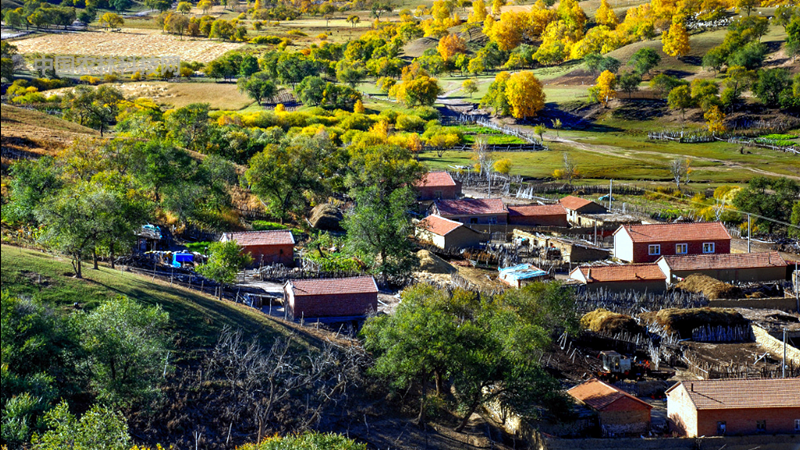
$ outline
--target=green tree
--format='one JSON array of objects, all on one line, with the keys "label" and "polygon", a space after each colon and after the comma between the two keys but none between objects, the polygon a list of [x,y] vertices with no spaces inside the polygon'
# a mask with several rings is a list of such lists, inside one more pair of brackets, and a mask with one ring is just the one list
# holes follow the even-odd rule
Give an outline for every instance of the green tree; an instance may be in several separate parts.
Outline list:
[{"label": "green tree", "polygon": [[727,51],[720,46],[710,49],[703,57],[702,62],[702,66],[711,69],[717,73],[726,62],[728,57]]},{"label": "green tree", "polygon": [[630,99],[633,92],[637,91],[640,84],[642,80],[640,73],[636,72],[630,72],[628,73],[624,73],[620,76],[619,81],[619,88],[624,92],[628,93]]},{"label": "green tree", "polygon": [[95,88],[80,84],[64,95],[62,105],[65,109],[64,118],[92,128],[99,129],[102,138],[105,130],[115,121],[119,109],[118,105],[124,98],[122,94],[118,89],[105,85]]},{"label": "green tree", "polygon": [[782,68],[758,70],[758,78],[755,84],[754,91],[756,97],[769,107],[775,107],[779,106],[781,94],[786,90],[791,88],[791,80],[788,71]]},{"label": "green tree", "polygon": [[192,4],[189,2],[183,1],[178,3],[177,7],[177,11],[183,14],[186,14],[190,12],[192,8]]},{"label": "green tree", "polygon": [[260,105],[262,99],[268,99],[273,97],[277,92],[277,88],[274,83],[270,80],[268,75],[264,72],[258,72],[247,78],[239,78],[237,85],[240,92],[246,93],[249,97],[253,99]]},{"label": "green tree", "polygon": [[4,221],[23,224],[35,224],[36,220],[34,212],[36,207],[47,198],[56,192],[62,187],[63,183],[60,177],[60,168],[52,157],[46,157],[34,160],[23,160],[16,163],[9,168],[10,174],[9,180],[10,194],[10,202],[2,208],[2,216]]},{"label": "green tree", "polygon": [[354,87],[364,79],[368,75],[363,63],[343,60],[336,64],[336,76],[339,81]]},{"label": "green tree", "polygon": [[248,54],[243,56],[240,64],[239,65],[239,70],[238,75],[241,77],[249,77],[259,71],[258,59],[253,56]]},{"label": "green tree", "polygon": [[201,152],[205,149],[210,137],[211,130],[209,124],[209,104],[205,103],[193,103],[184,107],[178,108],[165,115],[166,119],[164,123],[167,130],[167,138],[173,142],[185,148],[195,151]]},{"label": "green tree", "polygon": [[307,432],[298,435],[280,436],[269,437],[256,444],[245,444],[239,448],[242,450],[282,450],[286,449],[305,450],[367,450],[366,444],[359,443],[354,440],[345,437],[334,433],[325,434],[317,432]]},{"label": "green tree", "polygon": [[673,76],[665,74],[658,74],[649,83],[650,87],[658,92],[661,97],[664,98],[675,88],[682,85],[688,85],[688,83]]},{"label": "green tree", "polygon": [[728,66],[742,66],[748,69],[755,69],[762,66],[767,53],[767,48],[765,44],[754,41],[748,43],[731,53],[727,60]]},{"label": "green tree", "polygon": [[129,450],[131,440],[125,418],[119,413],[110,408],[96,404],[79,419],[72,414],[66,401],[62,401],[58,406],[46,414],[44,420],[49,430],[42,435],[32,439],[33,449],[38,450],[59,450],[67,448],[78,450],[100,449],[111,450]]},{"label": "green tree", "polygon": [[638,50],[632,55],[629,63],[633,65],[636,71],[641,75],[647,74],[660,63],[661,59],[660,55],[653,49],[648,47],[646,47]]},{"label": "green tree", "polygon": [[669,93],[667,102],[670,109],[679,110],[681,111],[682,118],[685,118],[685,110],[693,106],[694,103],[689,86],[684,85],[673,88]]},{"label": "green tree", "polygon": [[145,0],[145,5],[151,9],[155,9],[162,13],[169,10],[172,4],[172,2],[168,0]]},{"label": "green tree", "polygon": [[[209,247],[209,259],[207,263],[198,267],[197,271],[202,275],[224,285],[234,282],[238,273],[254,261],[251,255],[243,252],[241,247],[235,241],[227,241],[225,242],[214,242]],[[222,290],[220,288],[219,293],[220,299],[222,294]]]},{"label": "green tree", "polygon": [[[16,10],[11,8],[6,8],[3,14],[4,20],[9,27],[17,29],[21,29],[23,26],[27,26],[27,22],[22,14]],[[7,41],[2,43],[7,44]]]},{"label": "green tree", "polygon": [[790,218],[790,223],[795,226],[789,228],[789,236],[796,237],[794,238],[800,237],[800,201],[795,201],[792,208],[792,212]]},{"label": "green tree", "polygon": [[218,38],[222,40],[230,40],[233,35],[235,30],[233,25],[229,21],[222,19],[217,19],[212,23],[209,38]]},{"label": "green tree", "polygon": [[[792,210],[800,192],[800,186],[797,182],[784,177],[773,179],[762,177],[755,177],[750,180],[749,184],[738,193],[733,201],[734,206],[743,211],[759,215],[771,219],[788,222],[792,213]],[[755,218],[756,223],[766,227],[771,234],[776,225],[774,222],[760,218]]]}]

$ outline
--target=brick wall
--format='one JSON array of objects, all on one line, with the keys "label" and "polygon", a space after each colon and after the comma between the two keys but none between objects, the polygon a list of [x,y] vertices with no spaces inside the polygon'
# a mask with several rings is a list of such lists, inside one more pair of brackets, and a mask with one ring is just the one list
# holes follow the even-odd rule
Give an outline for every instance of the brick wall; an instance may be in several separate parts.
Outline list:
[{"label": "brick wall", "polygon": [[[710,242],[715,243],[715,249],[714,254],[726,254],[730,253],[730,240],[710,240],[708,241],[682,242],[678,241],[672,242],[661,242],[655,244],[660,244],[660,254],[656,255],[649,255],[649,245],[653,245],[653,243],[633,243],[633,263],[639,263],[654,262],[663,255],[676,255],[676,244],[683,243],[688,244],[688,255],[699,254],[703,254],[703,244]],[[618,234],[618,237],[622,238],[621,234]],[[629,239],[626,235],[624,238]]]},{"label": "brick wall", "polygon": [[253,256],[253,265],[258,265],[262,263],[266,265],[275,263],[279,263],[288,266],[293,265],[294,256],[293,251],[293,245],[290,244],[286,245],[256,245],[244,247],[243,250]]},{"label": "brick wall", "polygon": [[708,436],[718,435],[717,428],[718,422],[722,421],[726,422],[726,435],[746,435],[759,434],[755,423],[760,420],[766,421],[766,434],[779,433],[794,433],[794,419],[800,419],[800,408],[751,408],[747,409],[711,410],[698,410],[698,424],[697,435]]},{"label": "brick wall", "polygon": [[356,316],[365,314],[370,308],[374,311],[377,311],[377,293],[367,293],[365,294],[345,294],[304,296],[294,297],[287,295],[290,313],[294,319],[299,319],[302,317],[324,317],[347,316]]},{"label": "brick wall", "polygon": [[[458,199],[461,195],[461,185],[456,186],[436,187],[429,186],[427,187],[417,187],[419,201],[420,200],[449,199]],[[442,195],[436,195],[439,191]]]}]

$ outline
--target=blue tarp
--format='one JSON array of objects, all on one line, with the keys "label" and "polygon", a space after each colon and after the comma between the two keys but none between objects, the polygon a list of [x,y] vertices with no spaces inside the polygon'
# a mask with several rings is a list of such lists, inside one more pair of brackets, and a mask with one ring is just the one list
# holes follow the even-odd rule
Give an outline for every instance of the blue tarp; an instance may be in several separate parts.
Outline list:
[{"label": "blue tarp", "polygon": [[521,265],[512,266],[507,268],[499,269],[501,278],[510,281],[541,277],[547,275],[546,271],[537,268],[529,264],[519,264]]},{"label": "blue tarp", "polygon": [[173,258],[172,265],[175,267],[181,267],[181,263],[186,262],[192,262],[194,255],[190,253],[174,253]]}]

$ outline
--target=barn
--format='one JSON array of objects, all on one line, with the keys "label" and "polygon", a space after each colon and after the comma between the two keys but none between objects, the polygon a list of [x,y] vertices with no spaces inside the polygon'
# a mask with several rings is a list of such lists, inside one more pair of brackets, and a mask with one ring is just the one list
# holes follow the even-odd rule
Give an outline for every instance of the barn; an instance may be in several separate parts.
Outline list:
[{"label": "barn", "polygon": [[489,236],[472,229],[462,223],[436,215],[431,215],[416,223],[415,234],[418,240],[430,243],[438,248],[446,250],[473,247],[487,240]]},{"label": "barn", "polygon": [[237,243],[244,251],[252,256],[254,265],[266,265],[278,263],[287,266],[292,266],[294,259],[294,250],[295,240],[290,230],[272,230],[270,231],[260,231],[238,232],[223,233],[219,242],[225,242],[232,241]]},{"label": "barn", "polygon": [[650,427],[652,406],[641,400],[615,387],[593,378],[568,390],[567,393],[580,403],[587,406],[597,413],[599,425],[604,436],[625,435],[639,435],[647,432]]},{"label": "barn", "polygon": [[567,212],[565,208],[559,204],[552,205],[508,205],[508,221],[509,225],[541,226],[568,227]]},{"label": "barn", "polygon": [[284,284],[284,302],[288,315],[295,320],[303,318],[334,317],[345,317],[350,318],[363,317],[371,311],[377,311],[378,287],[373,277],[369,276],[346,278],[290,280]]},{"label": "barn", "polygon": [[508,210],[502,199],[497,198],[483,199],[479,199],[467,198],[469,199],[447,200],[439,200],[435,201],[432,207],[434,213],[440,216],[467,224],[506,224],[508,219]]}]

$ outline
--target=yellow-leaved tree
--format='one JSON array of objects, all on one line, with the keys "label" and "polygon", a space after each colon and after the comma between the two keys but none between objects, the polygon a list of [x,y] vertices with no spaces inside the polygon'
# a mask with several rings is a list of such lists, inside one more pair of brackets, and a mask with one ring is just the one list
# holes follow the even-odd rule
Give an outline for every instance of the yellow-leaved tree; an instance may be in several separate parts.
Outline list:
[{"label": "yellow-leaved tree", "polygon": [[616,93],[615,89],[617,81],[616,75],[608,70],[604,70],[597,79],[594,87],[592,93],[596,98],[599,101],[606,107],[609,101],[616,97]]},{"label": "yellow-leaved tree", "polygon": [[511,109],[512,116],[518,119],[522,119],[536,116],[537,112],[544,108],[545,98],[541,83],[531,71],[523,71],[511,75],[506,83],[506,96]]},{"label": "yellow-leaved tree", "polygon": [[679,16],[675,16],[673,19],[669,30],[662,35],[663,51],[668,55],[681,58],[687,55],[690,49],[689,36],[685,26],[683,22],[683,18]]},{"label": "yellow-leaved tree", "polygon": [[595,21],[599,24],[607,26],[612,29],[616,27],[619,22],[617,17],[615,13],[606,0],[602,0],[600,6],[597,10],[595,14]]},{"label": "yellow-leaved tree", "polygon": [[354,105],[354,109],[353,112],[355,113],[362,114],[365,112],[365,108],[361,99],[358,99]]},{"label": "yellow-leaved tree", "polygon": [[508,51],[512,50],[521,44],[523,39],[523,34],[528,26],[528,15],[523,12],[519,12],[507,11],[502,14],[499,21],[493,22],[490,29],[483,31],[493,42],[497,43],[501,50]]},{"label": "yellow-leaved tree", "polygon": [[499,15],[501,12],[501,8],[506,4],[505,0],[493,0],[492,10],[492,14],[495,15]]},{"label": "yellow-leaved tree", "polygon": [[512,167],[512,163],[510,159],[505,158],[495,162],[493,166],[494,171],[501,174],[505,175],[509,174]]},{"label": "yellow-leaved tree", "polygon": [[466,41],[457,34],[449,34],[449,35],[442,37],[439,42],[437,49],[443,60],[448,61],[457,54],[466,53]]},{"label": "yellow-leaved tree", "polygon": [[532,37],[537,37],[543,34],[548,24],[555,20],[557,17],[556,11],[548,8],[546,4],[541,0],[538,0],[531,9],[528,14],[528,34]]},{"label": "yellow-leaved tree", "polygon": [[468,23],[479,23],[484,22],[487,16],[486,4],[485,4],[484,0],[475,0],[472,5],[473,11],[468,17]]},{"label": "yellow-leaved tree", "polygon": [[704,117],[707,123],[708,131],[714,134],[723,132],[727,129],[724,124],[725,114],[721,112],[720,108],[714,104],[706,113],[705,111]]}]

